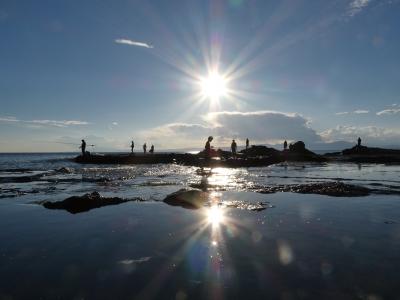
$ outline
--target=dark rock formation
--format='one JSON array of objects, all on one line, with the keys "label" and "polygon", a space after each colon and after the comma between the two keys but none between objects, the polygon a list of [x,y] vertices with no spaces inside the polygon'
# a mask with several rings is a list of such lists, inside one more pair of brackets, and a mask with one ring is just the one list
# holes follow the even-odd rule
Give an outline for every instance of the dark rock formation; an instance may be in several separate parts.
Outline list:
[{"label": "dark rock formation", "polygon": [[303,184],[289,185],[285,185],[273,186],[259,189],[255,190],[260,193],[265,193],[288,192],[307,194],[318,194],[331,196],[338,197],[355,197],[366,196],[371,194],[372,190],[364,187],[342,183],[343,182],[324,182],[320,183]]},{"label": "dark rock formation", "polygon": [[261,146],[256,145],[252,145],[250,148],[241,150],[242,151],[238,152],[248,157],[268,156],[278,156],[280,152],[281,151],[279,151],[275,149],[260,145]]},{"label": "dark rock formation", "polygon": [[400,164],[400,150],[378,148],[362,146],[355,146],[352,148],[346,149],[341,152],[332,153],[328,153],[323,155],[333,161],[345,162],[364,163],[372,163],[395,164]]},{"label": "dark rock formation", "polygon": [[37,202],[37,204],[40,204],[49,209],[63,209],[73,214],[84,212],[88,211],[92,209],[110,205],[114,205],[140,199],[124,199],[117,197],[103,197],[97,192],[91,192],[93,193],[88,193],[81,196],[73,196],[66,199],[62,201],[54,202],[47,201],[41,202]]},{"label": "dark rock formation", "polygon": [[184,208],[193,209],[197,209],[203,207],[204,205],[208,200],[208,193],[198,190],[194,190],[182,189],[169,195],[163,200],[166,204],[174,206],[180,206]]},{"label": "dark rock formation", "polygon": [[203,151],[197,154],[181,153],[161,153],[142,155],[144,154],[137,154],[133,155],[127,154],[88,155],[75,157],[75,161],[79,163],[110,164],[163,164],[174,163],[184,165],[203,167],[255,167],[266,166],[284,161],[326,161],[326,158],[316,154],[306,149],[304,143],[300,141],[292,145],[292,150],[281,151],[263,146],[253,146],[249,149],[245,149],[239,152],[236,158],[233,158],[231,152],[219,149],[213,152],[212,157],[206,157]]},{"label": "dark rock formation", "polygon": [[305,146],[305,143],[302,141],[298,141],[293,144],[290,144],[289,147],[289,151],[294,152],[300,152],[298,153],[306,152],[306,150],[308,151]]}]

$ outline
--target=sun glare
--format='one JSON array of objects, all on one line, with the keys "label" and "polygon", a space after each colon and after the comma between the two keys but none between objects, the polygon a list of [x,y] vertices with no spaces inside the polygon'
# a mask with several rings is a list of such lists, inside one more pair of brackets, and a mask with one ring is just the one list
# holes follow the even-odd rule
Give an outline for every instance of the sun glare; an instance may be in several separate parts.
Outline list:
[{"label": "sun glare", "polygon": [[216,226],[223,222],[223,214],[221,208],[220,208],[217,206],[213,206],[209,209],[208,214],[208,222],[214,226]]},{"label": "sun glare", "polygon": [[227,80],[217,72],[212,72],[214,73],[210,73],[208,77],[202,79],[201,82],[201,86],[202,94],[206,97],[212,99],[217,100],[221,97],[226,95],[227,91]]}]

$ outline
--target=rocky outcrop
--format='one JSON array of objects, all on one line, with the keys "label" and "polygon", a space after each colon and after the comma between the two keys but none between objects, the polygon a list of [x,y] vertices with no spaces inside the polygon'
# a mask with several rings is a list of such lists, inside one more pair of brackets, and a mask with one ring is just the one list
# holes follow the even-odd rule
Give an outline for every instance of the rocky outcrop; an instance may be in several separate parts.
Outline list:
[{"label": "rocky outcrop", "polygon": [[337,197],[355,197],[366,196],[371,194],[372,190],[364,187],[342,183],[343,182],[323,182],[321,183],[300,184],[290,185],[282,185],[260,188],[256,190],[256,192],[263,193],[290,192],[294,193],[309,194],[316,194],[332,196]]},{"label": "rocky outcrop", "polygon": [[239,153],[242,154],[247,157],[270,156],[275,156],[275,157],[279,156],[280,151],[275,149],[260,145],[252,145],[250,148],[241,150]]},{"label": "rocky outcrop", "polygon": [[371,163],[394,164],[400,164],[400,150],[379,148],[370,147],[362,146],[355,146],[351,148],[346,149],[341,152],[332,153],[328,153],[323,155],[332,161],[346,162],[363,163]]},{"label": "rocky outcrop", "polygon": [[137,201],[141,199],[125,199],[117,197],[102,197],[97,191],[85,194],[82,196],[73,196],[66,199],[62,201],[54,202],[47,201],[37,202],[37,204],[40,204],[49,209],[62,209],[74,214],[88,211],[92,209],[110,205],[115,205],[123,203],[130,201]]},{"label": "rocky outcrop", "polygon": [[166,204],[174,206],[180,206],[184,208],[193,209],[197,209],[203,207],[204,205],[208,200],[208,193],[198,190],[194,190],[182,189],[169,195],[163,200]]}]

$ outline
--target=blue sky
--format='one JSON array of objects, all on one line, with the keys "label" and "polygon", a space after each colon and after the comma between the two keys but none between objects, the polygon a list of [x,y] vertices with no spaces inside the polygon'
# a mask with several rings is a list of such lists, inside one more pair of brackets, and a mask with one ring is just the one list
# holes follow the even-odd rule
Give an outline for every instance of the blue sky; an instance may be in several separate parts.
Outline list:
[{"label": "blue sky", "polygon": [[[400,75],[400,0],[278,1],[253,0],[179,1],[64,1],[5,1],[0,2],[0,151],[72,151],[81,138],[85,138],[100,150],[128,150],[131,138],[139,145],[153,143],[157,149],[201,147],[206,137],[213,133],[216,145],[227,145],[233,137],[242,142],[247,136],[255,143],[281,143],[282,139],[294,140],[301,139],[310,145],[335,141],[354,141],[359,135],[369,145],[399,145],[400,131],[400,86],[398,82]],[[226,78],[229,93],[216,100],[202,95],[199,80],[215,69]]]}]

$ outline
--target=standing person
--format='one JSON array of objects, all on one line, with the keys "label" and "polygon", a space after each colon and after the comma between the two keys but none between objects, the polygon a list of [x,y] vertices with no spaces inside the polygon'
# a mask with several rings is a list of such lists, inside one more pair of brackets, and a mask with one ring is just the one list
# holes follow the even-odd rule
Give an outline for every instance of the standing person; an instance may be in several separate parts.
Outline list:
[{"label": "standing person", "polygon": [[357,144],[358,147],[362,146],[361,145],[361,139],[362,138],[358,137]]},{"label": "standing person", "polygon": [[236,157],[237,144],[236,143],[234,139],[233,138],[231,145],[231,149],[233,157]]},{"label": "standing person", "polygon": [[145,144],[144,142],[143,147],[144,154],[146,154],[147,148],[146,142]]},{"label": "standing person", "polygon": [[134,142],[132,139],[131,144],[131,153],[133,153],[134,147]]},{"label": "standing person", "polygon": [[286,140],[284,142],[284,150],[288,150],[287,149],[288,144]]},{"label": "standing person", "polygon": [[249,147],[249,140],[250,139],[246,138],[246,149],[250,148]]},{"label": "standing person", "polygon": [[151,145],[151,147],[149,151],[149,153],[153,154],[154,152],[154,145]]},{"label": "standing person", "polygon": [[213,139],[213,137],[211,136],[209,136],[205,145],[205,152],[207,157],[210,157],[211,155],[211,144],[210,144]]},{"label": "standing person", "polygon": [[82,141],[81,146],[78,148],[81,148],[82,154],[83,157],[86,153],[86,143],[84,139],[80,140]]}]

